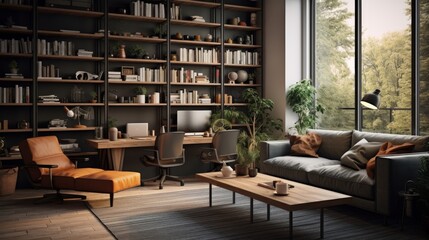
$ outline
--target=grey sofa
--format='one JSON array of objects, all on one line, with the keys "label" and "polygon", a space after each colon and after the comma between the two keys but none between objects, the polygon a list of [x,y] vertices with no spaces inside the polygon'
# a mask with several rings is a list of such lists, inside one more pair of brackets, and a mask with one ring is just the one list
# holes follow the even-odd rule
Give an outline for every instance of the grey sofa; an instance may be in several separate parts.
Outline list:
[{"label": "grey sofa", "polygon": [[[318,151],[319,158],[289,155],[291,146],[289,140],[265,141],[260,143],[261,155],[259,166],[262,173],[276,176],[343,193],[353,196],[351,205],[388,216],[396,214],[400,198],[398,192],[404,189],[406,181],[415,178],[420,164],[420,157],[429,156],[429,153],[425,152],[429,136],[420,136],[374,133],[356,131],[308,130],[316,133],[322,137],[322,142]],[[342,155],[363,138],[370,142],[385,142],[389,141],[395,144],[401,144],[405,142],[415,143],[414,153],[395,154],[378,156],[376,162],[375,179],[369,178],[365,169],[357,171],[341,165],[340,160]]]}]

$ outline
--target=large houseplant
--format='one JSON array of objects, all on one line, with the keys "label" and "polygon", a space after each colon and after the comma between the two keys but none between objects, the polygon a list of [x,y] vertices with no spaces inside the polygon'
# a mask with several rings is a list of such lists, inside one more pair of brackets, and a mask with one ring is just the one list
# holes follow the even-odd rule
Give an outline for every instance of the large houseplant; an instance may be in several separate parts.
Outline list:
[{"label": "large houseplant", "polygon": [[308,128],[312,128],[316,123],[318,116],[316,114],[324,112],[324,107],[316,102],[316,94],[317,90],[315,88],[308,79],[304,79],[293,85],[288,89],[286,99],[288,104],[294,112],[298,114],[298,119],[295,123],[295,128],[299,134],[304,134]]},{"label": "large houseplant", "polygon": [[272,118],[269,113],[273,110],[274,102],[270,99],[263,98],[255,89],[249,88],[242,93],[242,98],[247,104],[247,111],[240,116],[241,123],[245,125],[247,131],[242,131],[239,136],[237,148],[238,152],[238,164],[249,166],[254,169],[255,163],[259,157],[260,153],[258,145],[262,141],[271,139],[275,130],[281,130],[282,124],[281,120]]}]

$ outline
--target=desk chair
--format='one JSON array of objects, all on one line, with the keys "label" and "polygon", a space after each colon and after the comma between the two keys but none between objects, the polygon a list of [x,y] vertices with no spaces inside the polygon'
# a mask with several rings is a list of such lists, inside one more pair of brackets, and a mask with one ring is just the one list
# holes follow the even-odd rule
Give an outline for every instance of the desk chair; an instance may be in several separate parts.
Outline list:
[{"label": "desk chair", "polygon": [[206,163],[214,163],[215,165],[212,171],[214,171],[221,167],[224,162],[228,163],[236,161],[237,157],[237,144],[238,138],[240,131],[236,129],[229,130],[224,130],[216,132],[212,140],[212,148],[203,148],[200,157],[201,160]]},{"label": "desk chair", "polygon": [[183,146],[184,132],[170,132],[166,133],[162,133],[156,137],[154,149],[147,149],[143,150],[146,152],[142,161],[145,166],[155,166],[159,168],[159,175],[153,178],[142,180],[142,186],[144,182],[160,180],[159,185],[159,189],[163,189],[163,185],[166,179],[167,180],[177,181],[181,183],[181,186],[184,186],[184,181],[179,178],[180,177],[170,175],[170,168],[180,166],[185,163],[185,158]]},{"label": "desk chair", "polygon": [[56,190],[56,193],[46,194],[35,203],[39,203],[54,200],[62,200],[72,198],[86,199],[86,196],[82,195],[61,193],[60,191],[65,189],[91,192],[106,193],[110,193],[110,206],[113,206],[114,193],[126,189],[140,185],[140,173],[136,172],[114,171],[108,171],[96,168],[77,168],[75,163],[72,162],[62,151],[56,136],[45,136],[39,137],[29,138],[21,142],[19,146],[28,178],[34,187]]}]

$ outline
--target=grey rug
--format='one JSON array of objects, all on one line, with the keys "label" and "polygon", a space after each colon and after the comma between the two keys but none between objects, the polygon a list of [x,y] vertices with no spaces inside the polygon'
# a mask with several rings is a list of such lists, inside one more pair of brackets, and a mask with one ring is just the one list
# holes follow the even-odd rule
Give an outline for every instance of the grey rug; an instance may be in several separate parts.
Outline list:
[{"label": "grey rug", "polygon": [[[208,189],[186,190],[164,194],[161,190],[157,194],[142,196],[124,197],[115,200],[115,206],[111,208],[105,207],[105,203],[98,205],[97,201],[89,201],[88,207],[112,233],[118,239],[285,239],[289,238],[288,212],[271,206],[271,221],[266,221],[266,205],[258,201],[254,201],[254,223],[250,223],[249,198],[237,194],[236,204],[231,203],[231,192],[214,186],[213,191],[213,207],[208,207]],[[384,226],[383,217],[378,215],[348,206],[341,206],[325,209],[325,239],[428,239],[426,234],[419,224],[407,224],[404,231],[401,231],[398,221]],[[294,212],[294,239],[318,239],[320,235],[319,228],[319,220],[320,212],[316,210]]]}]

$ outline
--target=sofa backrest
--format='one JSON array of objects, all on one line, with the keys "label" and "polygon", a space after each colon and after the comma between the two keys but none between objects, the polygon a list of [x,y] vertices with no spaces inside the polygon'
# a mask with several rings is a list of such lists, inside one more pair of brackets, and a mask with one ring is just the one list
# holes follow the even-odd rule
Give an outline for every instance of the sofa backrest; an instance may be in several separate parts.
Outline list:
[{"label": "sofa backrest", "polygon": [[396,145],[401,144],[406,142],[415,144],[414,151],[416,152],[423,151],[427,151],[427,144],[429,140],[429,136],[406,135],[394,134],[378,133],[364,132],[353,130],[352,137],[352,141],[351,145],[353,146],[362,139],[365,138],[369,142],[391,142]]},{"label": "sofa backrest", "polygon": [[321,157],[322,157],[334,160],[340,160],[341,156],[347,151],[351,148],[352,132],[351,130],[349,131],[323,130],[321,129],[311,129],[307,132],[313,132],[321,136],[322,140],[321,144],[317,153]]}]

